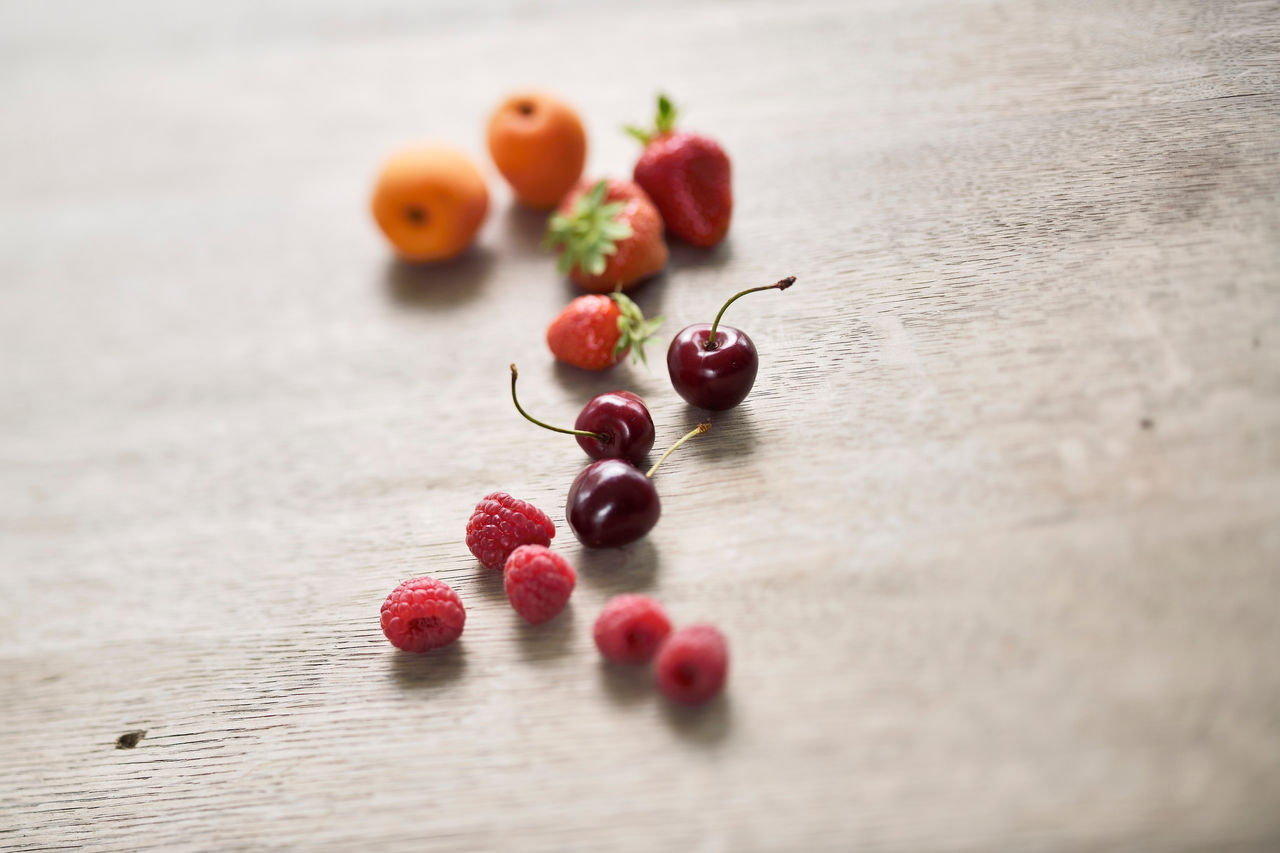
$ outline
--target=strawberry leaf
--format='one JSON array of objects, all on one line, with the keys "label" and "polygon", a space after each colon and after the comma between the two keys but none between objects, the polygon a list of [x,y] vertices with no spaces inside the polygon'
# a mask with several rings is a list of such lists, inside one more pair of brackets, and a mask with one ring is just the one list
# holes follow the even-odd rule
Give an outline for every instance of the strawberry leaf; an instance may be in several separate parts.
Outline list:
[{"label": "strawberry leaf", "polygon": [[634,125],[623,125],[623,131],[627,134],[638,140],[643,145],[647,145],[653,137],[651,133],[641,128]]},{"label": "strawberry leaf", "polygon": [[678,111],[667,95],[660,92],[657,97],[657,112],[652,129],[644,129],[634,125],[623,125],[623,131],[647,146],[655,137],[672,132],[675,128]]},{"label": "strawberry leaf", "polygon": [[561,274],[570,274],[575,268],[587,275],[598,276],[605,272],[608,257],[617,252],[617,243],[631,237],[634,233],[629,223],[622,218],[627,202],[605,202],[608,186],[603,179],[576,199],[569,214],[553,214],[548,223],[548,231],[543,243],[544,248],[561,252],[556,266]]},{"label": "strawberry leaf", "polygon": [[591,275],[600,275],[605,271],[606,265],[606,260],[604,254],[597,248],[593,248],[589,252],[584,260],[583,265]]},{"label": "strawberry leaf", "polygon": [[655,123],[658,134],[669,133],[674,129],[677,115],[677,110],[666,94],[659,93],[658,98],[658,111]]},{"label": "strawberry leaf", "polygon": [[643,346],[664,320],[661,316],[647,321],[639,307],[633,300],[620,292],[608,294],[619,307],[618,327],[620,335],[614,349],[615,357],[630,347],[633,361],[647,365],[647,359]]},{"label": "strawberry leaf", "polygon": [[616,242],[633,236],[634,232],[632,228],[628,223],[616,220],[605,223],[600,232],[606,237]]}]

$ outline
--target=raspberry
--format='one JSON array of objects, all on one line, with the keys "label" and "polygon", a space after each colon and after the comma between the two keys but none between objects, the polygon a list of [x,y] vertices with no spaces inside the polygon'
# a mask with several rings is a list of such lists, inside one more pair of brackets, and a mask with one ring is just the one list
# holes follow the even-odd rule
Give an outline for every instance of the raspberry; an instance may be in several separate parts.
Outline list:
[{"label": "raspberry", "polygon": [[388,640],[396,647],[409,652],[421,653],[448,645],[455,641],[462,632],[466,617],[465,610],[457,594],[445,583],[429,577],[419,577],[403,582],[390,593],[381,608],[381,627]]},{"label": "raspberry", "polygon": [[528,622],[535,625],[548,621],[561,612],[568,600],[576,582],[576,572],[565,559],[541,545],[522,545],[510,554],[504,568],[504,585],[507,596],[514,609]]},{"label": "raspberry", "polygon": [[671,625],[661,605],[648,596],[633,594],[617,595],[609,601],[595,622],[593,633],[595,643],[604,657],[612,662],[626,664],[644,664],[650,661],[671,630]]},{"label": "raspberry", "polygon": [[681,629],[670,636],[658,653],[655,666],[657,686],[670,700],[687,705],[700,705],[714,698],[723,687],[728,667],[728,649],[724,636],[714,627],[707,625],[695,625]]},{"label": "raspberry", "polygon": [[522,545],[533,544],[548,546],[555,535],[555,527],[547,515],[530,504],[500,492],[494,492],[484,497],[477,505],[467,524],[466,543],[471,552],[486,568],[500,570],[513,550]]}]

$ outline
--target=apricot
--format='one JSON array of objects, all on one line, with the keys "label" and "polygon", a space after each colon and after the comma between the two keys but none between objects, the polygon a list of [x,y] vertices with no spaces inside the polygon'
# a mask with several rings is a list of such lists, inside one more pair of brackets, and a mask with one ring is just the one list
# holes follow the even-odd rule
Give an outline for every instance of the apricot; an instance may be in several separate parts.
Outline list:
[{"label": "apricot", "polygon": [[424,146],[397,152],[384,165],[377,179],[371,203],[374,219],[398,254],[406,260],[426,262],[445,260],[460,254],[471,244],[487,214],[489,201],[488,189],[479,170],[464,154],[451,148],[440,146]]},{"label": "apricot", "polygon": [[499,171],[511,186],[519,202],[531,208],[547,209],[556,205],[578,181],[585,165],[587,146],[585,130],[577,114],[571,107],[549,94],[529,91],[513,94],[500,105],[490,118],[487,134],[489,151]]}]

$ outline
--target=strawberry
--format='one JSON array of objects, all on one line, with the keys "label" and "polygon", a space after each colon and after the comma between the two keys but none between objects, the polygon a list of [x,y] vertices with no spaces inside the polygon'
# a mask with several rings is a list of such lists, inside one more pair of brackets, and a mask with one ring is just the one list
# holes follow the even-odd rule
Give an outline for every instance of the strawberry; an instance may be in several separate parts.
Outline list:
[{"label": "strawberry", "polygon": [[547,343],[554,356],[559,360],[589,370],[603,370],[621,361],[634,346],[633,360],[645,361],[643,344],[662,323],[662,317],[646,320],[638,306],[628,297],[619,292],[607,295],[587,295],[576,298],[552,321],[547,330]]},{"label": "strawberry", "polygon": [[601,180],[593,184],[582,182],[569,193],[549,222],[545,247],[560,250],[558,268],[584,289],[596,293],[624,290],[662,270],[667,261],[668,251],[662,237],[663,223],[658,211],[645,193],[632,182],[617,180]]},{"label": "strawberry", "polygon": [[713,247],[723,239],[729,227],[732,210],[731,170],[729,158],[719,144],[705,136],[674,131],[676,110],[666,95],[659,95],[655,128],[650,132],[629,125],[625,130],[644,144],[645,148],[634,169],[634,180],[650,197],[658,209],[670,233],[690,244],[703,248]]}]

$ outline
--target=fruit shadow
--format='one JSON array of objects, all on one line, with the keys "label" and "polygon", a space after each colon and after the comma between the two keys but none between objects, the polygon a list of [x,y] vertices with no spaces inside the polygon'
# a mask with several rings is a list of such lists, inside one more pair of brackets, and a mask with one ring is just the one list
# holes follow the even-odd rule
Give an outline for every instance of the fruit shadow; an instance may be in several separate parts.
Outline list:
[{"label": "fruit shadow", "polygon": [[504,245],[515,247],[522,253],[544,255],[550,260],[553,256],[542,248],[542,242],[546,234],[548,219],[551,212],[529,209],[513,201],[508,207],[502,221]]},{"label": "fruit shadow", "polygon": [[609,369],[600,371],[591,371],[576,367],[557,360],[554,364],[553,374],[556,381],[566,390],[578,397],[587,398],[609,391],[631,387],[625,372],[631,368],[625,364],[617,365]]},{"label": "fruit shadow", "polygon": [[384,273],[384,286],[391,303],[405,307],[433,311],[457,308],[476,298],[491,275],[496,262],[496,252],[484,246],[472,246],[457,258],[433,264],[413,263],[397,258],[388,261]]},{"label": "fruit shadow", "polygon": [[597,549],[581,548],[576,560],[582,578],[610,594],[614,594],[652,588],[656,581],[660,563],[659,553],[650,539],[644,538],[638,542],[618,548]]},{"label": "fruit shadow", "polygon": [[512,611],[511,617],[518,622],[517,638],[522,660],[531,662],[546,661],[561,657],[571,651],[574,634],[574,609],[571,602],[560,614],[550,621],[539,625],[531,625]]},{"label": "fruit shadow", "polygon": [[615,704],[623,707],[636,705],[653,697],[657,692],[651,667],[647,666],[633,666],[611,663],[605,660],[600,660],[598,667],[600,681],[609,699]]},{"label": "fruit shadow", "polygon": [[664,700],[663,716],[670,729],[685,741],[704,747],[711,747],[723,742],[731,730],[731,705],[727,693],[721,693],[707,705],[693,707],[685,706]]},{"label": "fruit shadow", "polygon": [[712,412],[686,404],[684,414],[686,423],[693,424],[708,420],[713,424],[711,430],[697,439],[699,451],[708,459],[714,461],[737,458],[753,453],[759,442],[758,432],[748,402],[724,412]]},{"label": "fruit shadow", "polygon": [[662,705],[661,715],[668,727],[679,737],[693,744],[704,747],[713,747],[725,740],[731,729],[731,705],[727,694],[722,693],[707,705],[694,707],[680,705],[666,700],[655,685],[652,666],[627,666],[601,661],[598,666],[599,679],[608,698],[618,707],[633,707],[654,699]]},{"label": "fruit shadow", "polygon": [[703,268],[712,269],[720,268],[731,260],[731,237],[727,237],[721,243],[710,249],[699,248],[675,239],[669,240],[669,268],[674,270]]},{"label": "fruit shadow", "polygon": [[502,569],[492,570],[483,567],[477,560],[476,565],[476,587],[487,599],[505,602],[506,598],[503,573]]},{"label": "fruit shadow", "polygon": [[443,686],[459,679],[466,671],[466,654],[462,642],[457,642],[445,648],[431,651],[424,654],[417,654],[396,650],[392,654],[390,670],[393,678],[401,687],[409,689],[429,689]]}]

